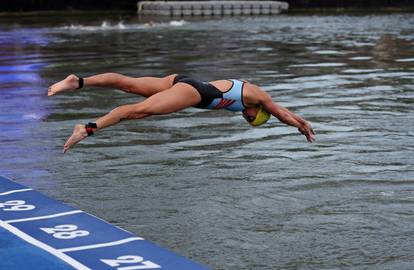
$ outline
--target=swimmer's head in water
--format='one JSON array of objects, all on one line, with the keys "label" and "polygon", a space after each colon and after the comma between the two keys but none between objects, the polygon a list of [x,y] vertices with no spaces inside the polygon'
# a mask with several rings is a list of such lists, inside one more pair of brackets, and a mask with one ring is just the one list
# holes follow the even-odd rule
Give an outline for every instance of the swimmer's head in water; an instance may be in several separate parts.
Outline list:
[{"label": "swimmer's head in water", "polygon": [[270,114],[265,110],[264,110],[262,106],[255,108],[248,108],[242,111],[243,115],[243,116],[250,125],[254,126],[258,126],[263,124],[267,122],[270,118]]}]

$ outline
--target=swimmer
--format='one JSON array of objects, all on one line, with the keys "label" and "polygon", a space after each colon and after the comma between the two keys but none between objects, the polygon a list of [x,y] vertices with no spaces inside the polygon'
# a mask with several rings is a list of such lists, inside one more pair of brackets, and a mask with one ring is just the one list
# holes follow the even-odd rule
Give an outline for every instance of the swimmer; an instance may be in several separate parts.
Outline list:
[{"label": "swimmer", "polygon": [[271,97],[258,86],[244,80],[218,80],[210,82],[203,82],[184,75],[170,75],[162,78],[150,77],[130,77],[115,73],[106,73],[84,78],[72,74],[61,81],[50,86],[48,90],[48,97],[61,92],[80,89],[84,87],[104,87],[118,89],[145,97],[144,101],[138,103],[119,106],[95,121],[87,124],[79,124],[75,125],[73,132],[62,148],[64,153],[74,145],[97,131],[113,125],[125,120],[140,119],[154,115],[161,115],[173,113],[191,107],[206,109],[224,109],[232,111],[240,111],[248,123],[253,126],[258,126],[267,122],[272,115],[285,124],[296,127],[301,134],[305,135],[308,142],[314,142],[315,134],[309,122],[303,119],[282,106],[272,101]]}]

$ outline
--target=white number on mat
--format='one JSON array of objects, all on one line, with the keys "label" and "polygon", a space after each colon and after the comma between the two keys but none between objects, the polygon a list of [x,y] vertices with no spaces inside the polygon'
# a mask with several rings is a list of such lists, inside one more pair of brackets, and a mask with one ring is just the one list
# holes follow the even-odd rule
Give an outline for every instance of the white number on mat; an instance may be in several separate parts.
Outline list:
[{"label": "white number on mat", "polygon": [[58,225],[53,228],[39,228],[48,234],[52,234],[54,238],[63,239],[72,239],[78,237],[86,236],[89,235],[89,232],[84,230],[76,230],[79,228],[75,225],[67,224],[63,225]]},{"label": "white number on mat", "polygon": [[[115,259],[101,259],[102,262],[112,267],[117,267],[116,269],[119,270],[129,270],[148,269],[155,269],[160,268],[162,267],[150,261],[144,261],[143,257],[131,255],[125,255],[123,256],[118,257]],[[135,265],[119,267],[121,264],[133,264]]]},{"label": "white number on mat", "polygon": [[7,201],[3,203],[0,203],[0,208],[3,208],[3,211],[26,211],[35,209],[35,206],[26,204],[26,202],[22,200],[13,200],[11,201]]}]

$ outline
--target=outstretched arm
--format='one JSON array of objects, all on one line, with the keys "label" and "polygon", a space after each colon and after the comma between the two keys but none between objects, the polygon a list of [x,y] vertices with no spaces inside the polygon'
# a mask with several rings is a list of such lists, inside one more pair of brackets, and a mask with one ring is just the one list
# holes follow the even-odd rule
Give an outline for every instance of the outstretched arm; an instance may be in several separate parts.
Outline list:
[{"label": "outstretched arm", "polygon": [[272,114],[274,116],[280,121],[288,125],[296,127],[302,134],[306,136],[308,142],[313,142],[315,139],[315,134],[309,122],[308,122],[299,116],[291,112],[284,107],[278,104],[273,102],[270,97],[266,93],[266,95],[261,102],[265,110]]}]

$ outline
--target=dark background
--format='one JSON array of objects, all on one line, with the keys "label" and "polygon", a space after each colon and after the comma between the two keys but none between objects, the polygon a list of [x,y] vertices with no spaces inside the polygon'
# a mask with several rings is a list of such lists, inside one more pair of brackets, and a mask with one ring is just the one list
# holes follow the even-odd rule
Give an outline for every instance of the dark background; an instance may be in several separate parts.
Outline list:
[{"label": "dark background", "polygon": [[[0,0],[0,11],[26,11],[49,10],[128,10],[135,11],[136,9],[137,0],[101,0],[97,1],[91,0],[86,1],[84,0],[21,0]],[[396,7],[414,6],[414,1],[410,0],[284,0],[289,3],[291,9],[300,8],[373,8]]]}]

